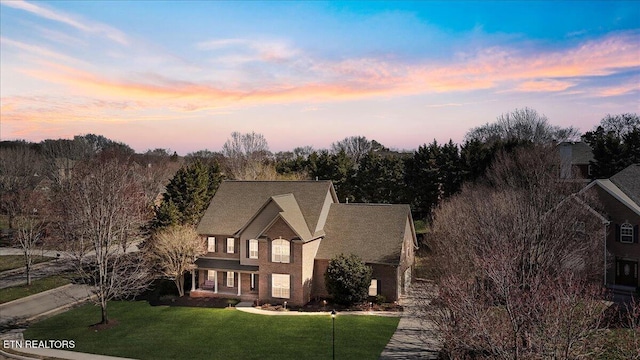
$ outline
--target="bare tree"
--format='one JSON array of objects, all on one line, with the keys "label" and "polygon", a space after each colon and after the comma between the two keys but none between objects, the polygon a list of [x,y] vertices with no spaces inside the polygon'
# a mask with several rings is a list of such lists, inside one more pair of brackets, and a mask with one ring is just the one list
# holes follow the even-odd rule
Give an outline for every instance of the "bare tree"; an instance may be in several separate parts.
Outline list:
[{"label": "bare tree", "polygon": [[498,116],[495,122],[486,124],[472,129],[466,135],[466,140],[478,140],[482,142],[507,141],[511,141],[515,140],[526,141],[538,144],[546,144],[563,141],[574,140],[579,136],[578,130],[572,127],[564,128],[549,124],[548,119],[545,115],[540,114],[535,110],[526,107],[522,109],[516,109],[511,112]]},{"label": "bare tree", "polygon": [[255,132],[245,133],[233,132],[230,139],[227,140],[223,146],[222,152],[225,157],[225,163],[229,176],[237,180],[254,180],[263,178],[266,170],[274,165],[268,164],[269,149],[268,144],[263,135]]},{"label": "bare tree", "polygon": [[347,137],[340,141],[332,143],[331,148],[332,153],[335,154],[339,153],[340,151],[344,151],[349,158],[355,163],[353,164],[358,164],[359,160],[372,150],[372,142],[368,140],[363,136],[350,136],[352,137]]},{"label": "bare tree", "polygon": [[151,244],[150,251],[151,257],[159,267],[160,274],[174,282],[178,290],[180,297],[184,296],[184,276],[185,272],[194,270],[194,263],[198,256],[206,253],[206,247],[204,241],[198,235],[194,228],[190,226],[175,226],[163,230],[155,234]]},{"label": "bare tree", "polygon": [[43,179],[43,158],[37,152],[26,146],[22,146],[11,148],[0,148],[0,208],[4,214],[8,216],[10,229],[14,227],[14,219],[24,214],[31,214],[32,210],[29,205],[30,199],[32,194],[38,185]]},{"label": "bare tree", "polygon": [[140,256],[129,254],[123,251],[123,244],[139,238],[142,226],[150,213],[139,179],[135,174],[131,165],[116,158],[105,156],[80,163],[74,169],[74,176],[60,190],[59,203],[63,210],[60,214],[65,225],[67,240],[71,243],[69,249],[75,257],[76,270],[87,283],[93,286],[97,304],[101,307],[102,323],[108,323],[107,305],[109,300],[123,298],[134,295],[147,287],[150,280],[148,267]]},{"label": "bare tree", "polygon": [[20,247],[23,252],[27,285],[31,285],[31,270],[33,263],[33,257],[39,245],[42,241],[44,237],[45,226],[46,222],[46,210],[47,204],[45,204],[43,196],[39,192],[33,191],[28,197],[25,206],[31,209],[30,213],[24,212],[16,218],[16,227],[13,242]]},{"label": "bare tree", "polygon": [[469,186],[436,209],[429,245],[434,250],[439,296],[435,302],[443,306],[435,318],[444,339],[446,351],[454,357],[518,359],[531,358],[569,358],[589,352],[589,338],[600,328],[605,308],[599,300],[601,289],[598,280],[602,273],[602,218],[585,205],[585,200],[571,196],[571,184],[556,181],[557,165],[548,147],[520,150],[512,157],[502,156],[497,159],[488,176],[494,186],[480,185]]}]

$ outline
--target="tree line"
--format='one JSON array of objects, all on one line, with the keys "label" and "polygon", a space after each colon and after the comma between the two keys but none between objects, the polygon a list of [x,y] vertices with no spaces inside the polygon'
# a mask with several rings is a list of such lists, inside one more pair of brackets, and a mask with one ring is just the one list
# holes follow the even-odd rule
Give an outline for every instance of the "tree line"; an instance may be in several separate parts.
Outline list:
[{"label": "tree line", "polygon": [[[69,140],[46,140],[36,144],[18,141],[0,143],[0,209],[16,244],[23,248],[28,274],[32,250],[45,240],[74,255],[78,271],[86,282],[97,287],[97,300],[103,311],[103,322],[107,321],[107,300],[129,296],[148,285],[142,278],[160,272],[178,283],[189,263],[183,259],[194,259],[201,250],[194,236],[194,247],[162,254],[161,245],[173,237],[175,244],[188,232],[175,231],[176,226],[192,227],[198,223],[221,181],[225,179],[248,180],[309,179],[332,180],[341,202],[410,203],[415,219],[431,220],[434,209],[444,200],[460,192],[464,184],[488,181],[483,176],[501,153],[508,153],[537,144],[577,139],[577,132],[572,128],[562,128],[550,125],[547,118],[531,109],[524,108],[502,115],[497,120],[469,131],[463,144],[431,142],[412,152],[392,151],[376,141],[360,136],[348,137],[333,144],[330,149],[316,150],[309,147],[297,148],[290,152],[271,153],[263,134],[233,132],[219,153],[203,150],[192,153],[182,158],[168,150],[158,148],[138,155],[127,145],[93,134],[77,136]],[[597,174],[604,177],[622,168],[630,161],[638,162],[639,119],[634,113],[605,117],[599,127],[582,136],[594,149]],[[127,255],[127,248],[142,240],[147,241],[154,256],[142,257]],[[175,272],[157,263],[164,255],[178,257]]]}]

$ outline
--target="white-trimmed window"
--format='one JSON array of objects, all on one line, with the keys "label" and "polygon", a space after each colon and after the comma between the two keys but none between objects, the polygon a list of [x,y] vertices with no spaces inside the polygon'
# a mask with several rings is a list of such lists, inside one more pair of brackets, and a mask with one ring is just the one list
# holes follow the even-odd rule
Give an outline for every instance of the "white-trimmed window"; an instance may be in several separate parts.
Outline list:
[{"label": "white-trimmed window", "polygon": [[210,281],[214,281],[215,279],[215,270],[207,270],[207,280]]},{"label": "white-trimmed window", "polygon": [[226,286],[229,287],[234,287],[234,272],[227,272],[226,281]]},{"label": "white-trimmed window", "polygon": [[234,253],[235,251],[235,238],[227,238],[226,245],[226,252],[229,253]]},{"label": "white-trimmed window", "polygon": [[272,262],[286,263],[290,263],[290,248],[289,241],[282,239],[277,239],[272,241]]},{"label": "white-trimmed window", "polygon": [[277,298],[290,298],[290,274],[272,274],[272,297]]},{"label": "white-trimmed window", "polygon": [[255,290],[256,288],[256,284],[257,274],[251,273],[250,276],[250,288],[251,290]]},{"label": "white-trimmed window", "polygon": [[252,259],[258,259],[258,240],[254,239],[250,239],[249,242],[249,258]]},{"label": "white-trimmed window", "polygon": [[211,236],[207,238],[207,248],[208,252],[215,252],[216,250],[216,238]]},{"label": "white-trimmed window", "polygon": [[634,230],[632,225],[628,223],[625,223],[620,226],[620,242],[627,243],[633,243],[634,233],[633,235],[633,230]]},{"label": "white-trimmed window", "polygon": [[370,296],[374,296],[378,295],[378,288],[377,279],[372,279],[369,287],[368,294]]}]

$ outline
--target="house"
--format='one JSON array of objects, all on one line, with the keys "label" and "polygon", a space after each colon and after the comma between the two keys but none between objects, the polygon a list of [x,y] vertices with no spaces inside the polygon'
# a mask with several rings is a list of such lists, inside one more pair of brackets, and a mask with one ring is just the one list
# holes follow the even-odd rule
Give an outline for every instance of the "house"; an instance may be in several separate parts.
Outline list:
[{"label": "house", "polygon": [[226,181],[222,182],[197,228],[198,233],[207,244],[207,253],[195,262],[197,269],[192,272],[192,288],[189,296],[233,296],[246,300],[303,305],[313,298],[327,296],[324,284],[324,275],[330,259],[341,253],[359,255],[374,271],[369,295],[382,295],[389,301],[397,300],[411,283],[412,268],[417,241],[409,206],[382,204],[340,204],[331,181]]},{"label": "house", "polygon": [[558,145],[558,149],[561,163],[560,174],[560,179],[589,179],[592,175],[590,162],[594,161],[593,153],[591,147],[587,144],[583,142],[563,142]]},{"label": "house", "polygon": [[638,273],[638,266],[640,259],[639,227],[640,223],[640,164],[633,164],[608,179],[595,180],[585,187],[581,192],[595,192],[609,223],[606,235],[607,264],[605,277],[607,285],[615,287],[630,287],[634,289],[640,285]]}]

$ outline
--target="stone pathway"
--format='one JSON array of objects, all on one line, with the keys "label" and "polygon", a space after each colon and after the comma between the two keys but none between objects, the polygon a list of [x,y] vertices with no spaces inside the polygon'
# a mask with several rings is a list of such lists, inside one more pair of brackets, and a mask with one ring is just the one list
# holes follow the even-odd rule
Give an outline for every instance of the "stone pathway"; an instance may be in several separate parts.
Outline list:
[{"label": "stone pathway", "polygon": [[437,359],[442,345],[437,335],[437,331],[433,322],[426,320],[422,314],[424,314],[423,307],[427,306],[429,301],[423,299],[428,299],[431,291],[431,285],[427,283],[417,282],[412,288],[409,295],[400,302],[404,307],[404,311],[396,331],[383,351],[379,359],[383,360],[402,359]]}]

